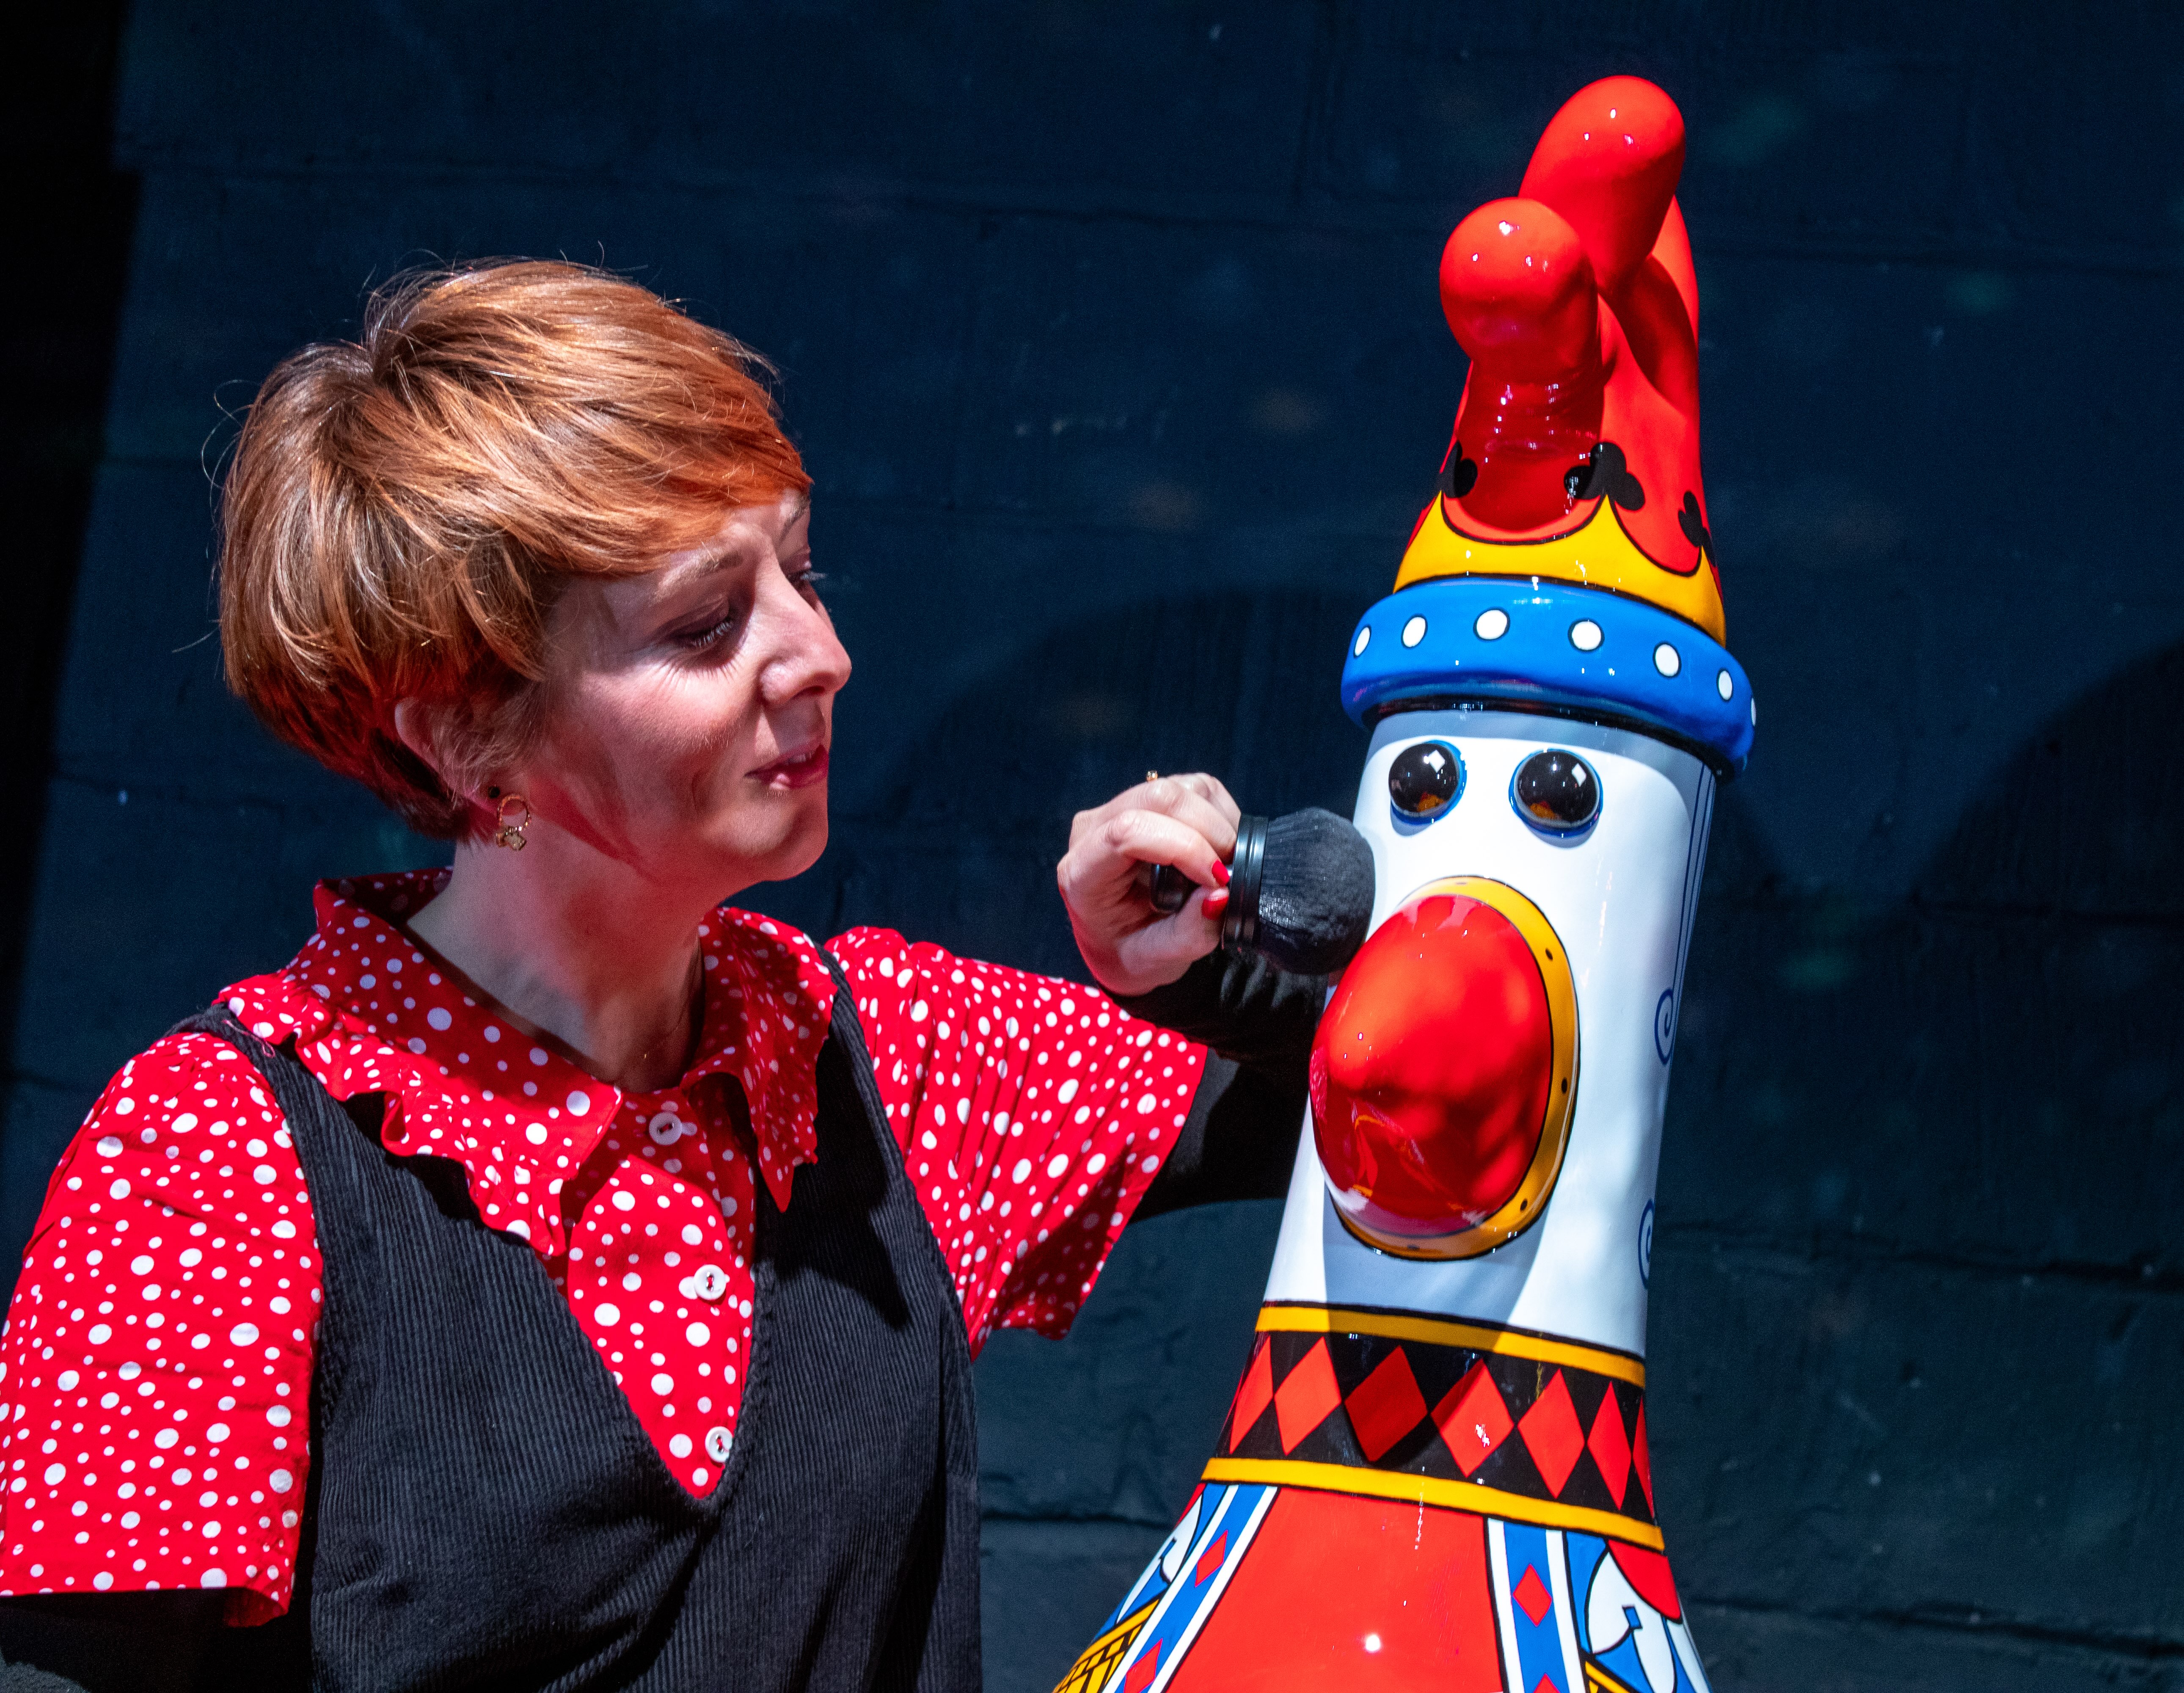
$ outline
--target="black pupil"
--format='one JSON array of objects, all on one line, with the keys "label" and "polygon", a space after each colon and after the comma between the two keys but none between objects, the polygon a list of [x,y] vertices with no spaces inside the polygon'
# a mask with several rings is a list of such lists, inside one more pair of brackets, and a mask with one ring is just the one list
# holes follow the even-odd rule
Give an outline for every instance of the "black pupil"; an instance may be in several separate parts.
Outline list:
[{"label": "black pupil", "polygon": [[1557,750],[1537,752],[1525,760],[1517,772],[1514,785],[1515,800],[1531,821],[1541,827],[1559,831],[1575,830],[1591,822],[1599,807],[1598,777],[1584,760],[1573,754]]},{"label": "black pupil", "polygon": [[1391,801],[1397,810],[1411,816],[1432,816],[1446,808],[1457,795],[1461,782],[1461,762],[1454,749],[1443,742],[1424,742],[1407,748],[1399,754],[1390,768],[1389,786]]}]

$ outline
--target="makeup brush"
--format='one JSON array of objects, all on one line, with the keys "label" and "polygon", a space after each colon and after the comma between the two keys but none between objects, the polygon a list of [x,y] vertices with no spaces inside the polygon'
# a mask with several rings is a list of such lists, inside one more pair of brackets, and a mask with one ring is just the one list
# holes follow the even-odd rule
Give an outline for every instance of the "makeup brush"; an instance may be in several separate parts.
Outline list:
[{"label": "makeup brush", "polygon": [[[1222,943],[1229,950],[1257,953],[1283,970],[1307,974],[1338,973],[1366,938],[1375,888],[1374,864],[1370,847],[1348,821],[1320,808],[1306,808],[1275,819],[1240,817],[1228,886],[1229,899],[1222,917]],[[1173,866],[1158,866],[1152,875],[1151,899],[1156,909],[1167,914],[1182,908],[1196,884]]]}]

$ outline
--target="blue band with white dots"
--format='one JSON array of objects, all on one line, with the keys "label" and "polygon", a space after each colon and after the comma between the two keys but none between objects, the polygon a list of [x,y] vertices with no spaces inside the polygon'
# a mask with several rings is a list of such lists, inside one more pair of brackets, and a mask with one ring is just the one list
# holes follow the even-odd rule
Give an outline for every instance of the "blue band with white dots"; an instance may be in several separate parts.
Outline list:
[{"label": "blue band with white dots", "polygon": [[1755,732],[1756,710],[1747,673],[1725,649],[1694,625],[1643,601],[1603,591],[1520,578],[1467,576],[1417,582],[1381,600],[1358,622],[1341,679],[1343,708],[1361,726],[1391,703],[1429,699],[1497,703],[1623,720],[1693,745],[1733,773],[1744,768]]}]

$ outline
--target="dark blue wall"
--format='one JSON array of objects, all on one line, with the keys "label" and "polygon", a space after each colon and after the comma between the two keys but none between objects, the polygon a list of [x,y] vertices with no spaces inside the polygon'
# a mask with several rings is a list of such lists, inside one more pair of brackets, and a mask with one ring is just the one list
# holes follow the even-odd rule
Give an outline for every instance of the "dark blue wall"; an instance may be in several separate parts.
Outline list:
[{"label": "dark blue wall", "polygon": [[[1347,801],[1362,746],[1334,702],[1343,635],[1380,592],[1433,476],[1463,372],[1432,290],[1440,243],[1463,211],[1515,186],[1533,137],[1562,97],[1611,70],[1652,75],[1683,103],[1693,139],[1684,197],[1699,261],[1708,466],[1735,645],[1763,702],[1752,772],[1724,797],[1691,966],[1662,1182],[1652,1372],[1663,1518],[1719,1687],[1858,1690],[2184,1686],[2184,904],[2177,704],[2184,678],[2174,448],[2184,220],[2184,36],[2175,7],[1959,4],[1054,4],[263,5],[140,0],[124,36],[110,195],[138,205],[72,622],[17,647],[64,654],[42,822],[7,1084],[0,1234],[24,1237],[58,1149],[111,1068],[226,980],[281,961],[304,933],[313,877],[423,860],[432,849],[263,738],[220,690],[209,627],[207,443],[281,354],[354,325],[362,288],[420,257],[556,253],[627,268],[767,352],[819,487],[818,547],[858,674],[841,708],[835,844],[814,872],[754,900],[818,931],[874,920],[998,960],[1076,971],[1050,877],[1070,812],[1146,768],[1205,766],[1256,810]],[[1002,1336],[982,1363],[991,1685],[1045,1685],[1113,1600],[1189,1490],[1241,1356],[1276,1218],[1271,1205],[1170,1217],[1134,1231],[1068,1342]]]}]

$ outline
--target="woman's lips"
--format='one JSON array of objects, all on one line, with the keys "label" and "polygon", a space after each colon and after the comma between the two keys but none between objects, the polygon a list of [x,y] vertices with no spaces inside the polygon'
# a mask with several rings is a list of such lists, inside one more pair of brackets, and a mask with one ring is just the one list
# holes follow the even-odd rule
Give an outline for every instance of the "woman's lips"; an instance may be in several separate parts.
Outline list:
[{"label": "woman's lips", "polygon": [[803,788],[822,783],[827,778],[829,760],[828,749],[822,743],[791,755],[751,772],[752,778],[769,786],[791,789]]}]

